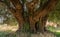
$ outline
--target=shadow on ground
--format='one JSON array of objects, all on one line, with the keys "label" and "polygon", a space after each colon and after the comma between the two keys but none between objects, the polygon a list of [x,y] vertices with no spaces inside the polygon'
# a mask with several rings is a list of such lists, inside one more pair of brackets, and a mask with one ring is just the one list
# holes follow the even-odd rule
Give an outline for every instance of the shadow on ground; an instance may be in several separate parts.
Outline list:
[{"label": "shadow on ground", "polygon": [[60,33],[56,33],[56,36],[54,34],[46,32],[42,33],[44,34],[40,33],[36,34],[28,33],[24,33],[20,32],[19,34],[14,32],[6,31],[0,31],[0,37],[56,37],[57,36],[58,37],[60,36]]}]

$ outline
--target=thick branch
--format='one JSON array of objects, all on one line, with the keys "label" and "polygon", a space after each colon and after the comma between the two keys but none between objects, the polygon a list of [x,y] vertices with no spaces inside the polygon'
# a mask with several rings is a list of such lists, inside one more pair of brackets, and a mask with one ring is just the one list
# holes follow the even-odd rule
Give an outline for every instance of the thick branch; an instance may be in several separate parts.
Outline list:
[{"label": "thick branch", "polygon": [[14,4],[15,9],[11,8],[9,8],[11,12],[14,16],[20,23],[20,20],[23,24],[22,20],[23,22],[23,7],[20,1],[18,0],[10,0],[11,3],[12,1],[13,6]]},{"label": "thick branch", "polygon": [[[15,7],[16,8],[14,8],[7,6],[8,8],[16,19],[17,19],[17,21],[19,24],[19,31],[21,29],[23,24],[24,24],[24,20],[22,12],[23,14],[23,12],[21,3],[17,3],[19,2],[16,0],[12,0],[9,2],[12,2]],[[5,4],[5,3],[4,2],[4,4]]]},{"label": "thick branch", "polygon": [[55,6],[56,5],[58,0],[48,0],[48,2],[46,2],[43,6],[43,8],[39,10],[35,13],[33,18],[36,20],[37,19],[39,19],[39,17],[43,17],[49,13]]},{"label": "thick branch", "polygon": [[19,23],[19,31],[21,29],[24,23],[23,12],[23,7],[20,1],[18,0],[10,0],[10,1],[14,6],[16,8],[10,8],[8,7],[11,12],[15,18],[16,18],[18,23]]},{"label": "thick branch", "polygon": [[18,0],[10,0],[10,1],[14,6],[16,9],[22,9],[22,5],[20,1]]},{"label": "thick branch", "polygon": [[33,15],[33,14],[36,4],[38,4],[39,0],[32,0],[31,2],[27,2],[26,4],[29,14]]},{"label": "thick branch", "polygon": [[38,5],[39,0],[32,0],[31,2],[27,2],[26,4],[28,11],[29,16],[28,14],[29,18],[29,20],[28,18],[30,26],[30,30],[35,32],[36,31],[35,28],[35,22],[36,21],[32,20],[32,15],[33,17],[34,10],[36,6],[37,3]]}]

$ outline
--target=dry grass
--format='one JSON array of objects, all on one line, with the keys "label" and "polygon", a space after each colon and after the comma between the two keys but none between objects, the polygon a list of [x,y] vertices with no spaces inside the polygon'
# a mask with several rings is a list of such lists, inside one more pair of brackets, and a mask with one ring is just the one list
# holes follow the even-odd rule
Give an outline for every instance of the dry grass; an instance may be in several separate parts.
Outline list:
[{"label": "dry grass", "polygon": [[[4,32],[0,32],[2,33],[0,37],[57,37],[52,33],[50,32],[38,33],[37,34],[27,33],[20,32],[19,34],[14,32],[17,30],[18,26],[10,26],[4,25],[0,25],[0,31],[6,31]],[[5,32],[8,31],[7,33]],[[4,35],[3,36],[3,34],[4,34]]]},{"label": "dry grass", "polygon": [[10,31],[8,30],[12,31],[16,31],[18,28],[18,26],[11,26],[4,24],[6,25],[0,25],[0,31]]}]

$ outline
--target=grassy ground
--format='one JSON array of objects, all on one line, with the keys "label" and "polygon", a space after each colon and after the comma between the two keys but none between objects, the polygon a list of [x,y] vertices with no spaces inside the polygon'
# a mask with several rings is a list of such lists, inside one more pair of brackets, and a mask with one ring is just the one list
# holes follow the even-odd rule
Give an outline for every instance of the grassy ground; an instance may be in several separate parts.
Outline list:
[{"label": "grassy ground", "polygon": [[0,31],[0,37],[6,37],[7,35],[8,34],[10,33],[6,31],[7,32],[3,31]]},{"label": "grassy ground", "polygon": [[56,32],[55,35],[58,37],[60,37],[60,32]]},{"label": "grassy ground", "polygon": [[57,36],[55,37],[60,37],[60,28],[48,27],[48,30],[52,31],[50,32],[55,32],[53,33]]},{"label": "grassy ground", "polygon": [[[0,26],[0,37],[8,37],[8,35],[14,31],[16,27],[13,26],[13,28],[11,28],[12,26]],[[56,32],[55,28],[52,27],[48,28],[50,31],[54,32],[54,33],[57,37],[60,37],[60,32]],[[16,34],[14,33],[14,34],[11,34],[11,36],[10,37],[16,37]],[[5,28],[5,27],[7,27]],[[9,27],[10,27],[10,28]],[[12,29],[13,29],[13,30]],[[36,35],[35,36],[36,36]]]},{"label": "grassy ground", "polygon": [[[4,31],[0,31],[0,37],[7,37],[7,36],[10,32],[11,31],[6,32]],[[60,32],[55,32],[55,35],[58,37],[60,37]],[[14,35],[12,35],[12,37],[17,37]]]},{"label": "grassy ground", "polygon": [[[17,29],[17,26],[10,26],[4,25],[0,25],[0,37],[7,37],[10,33],[14,33]],[[12,35],[12,37],[15,37],[15,35]]]},{"label": "grassy ground", "polygon": [[[8,36],[9,32],[2,32],[1,30],[0,35],[0,37],[9,37],[7,36],[12,37],[16,37],[16,35],[14,34],[9,35]],[[37,35],[40,36],[42,35],[36,34],[38,35],[34,34],[31,36],[36,37]],[[60,32],[59,35],[57,32],[56,35],[58,37],[60,36]],[[29,36],[30,36],[30,35],[29,34]],[[25,37],[26,37],[26,36],[25,35]],[[44,37],[44,36],[43,35],[43,37]]]}]

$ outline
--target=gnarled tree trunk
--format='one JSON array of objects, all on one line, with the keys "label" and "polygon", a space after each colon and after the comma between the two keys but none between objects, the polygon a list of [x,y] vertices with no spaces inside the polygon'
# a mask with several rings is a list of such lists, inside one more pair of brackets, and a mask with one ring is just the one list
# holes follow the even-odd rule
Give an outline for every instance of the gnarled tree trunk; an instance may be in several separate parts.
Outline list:
[{"label": "gnarled tree trunk", "polygon": [[[58,0],[48,0],[42,7],[40,11],[39,9],[36,13],[35,11],[34,18],[32,18],[36,21],[39,21],[39,17],[40,19],[40,23],[41,21],[40,25],[39,30],[40,28],[40,31],[44,32],[45,26],[47,24],[45,24],[47,20],[47,17],[50,12],[55,6],[57,4]],[[37,15],[37,13],[38,13],[38,14]],[[47,16],[46,17],[46,15],[47,15]]]},{"label": "gnarled tree trunk", "polygon": [[[46,14],[48,16],[48,14],[50,13],[51,10],[52,10],[55,6],[57,4],[58,0],[49,0],[46,2],[44,4],[41,9],[38,10],[36,11],[34,11],[34,8],[36,3],[38,3],[38,2],[32,2],[33,4],[30,3],[30,4],[28,3],[28,6],[27,6],[29,10],[29,13],[31,13],[29,20],[30,22],[31,29],[35,31],[36,29],[35,28],[37,25],[35,23],[40,20],[40,25],[39,25],[39,29],[40,31],[44,32],[44,29],[45,29],[45,24],[47,20]],[[36,1],[36,0],[33,0]],[[33,5],[31,6],[31,5]],[[44,20],[44,19],[46,19]],[[38,1],[38,0],[37,1]],[[35,4],[34,4],[35,3]],[[35,25],[36,25],[36,26]]]},{"label": "gnarled tree trunk", "polygon": [[[35,27],[36,23],[36,22],[40,20],[39,30],[44,32],[45,22],[46,24],[47,18],[46,16],[45,18],[46,14],[48,16],[49,12],[54,8],[58,0],[48,0],[42,7],[42,8],[36,11],[34,11],[35,5],[39,3],[37,2],[40,0],[32,0],[32,1],[27,3],[28,13],[29,14],[28,17],[29,17],[30,29],[33,31],[37,31]],[[22,13],[23,9],[24,5],[23,7],[22,4],[18,1],[20,0],[10,0],[14,6],[15,8],[15,13],[12,14],[15,16],[17,20],[20,25],[19,24],[19,28],[20,30],[21,26],[24,22],[23,13],[22,15],[23,11]],[[45,20],[44,21],[44,19],[45,19]]]},{"label": "gnarled tree trunk", "polygon": [[21,31],[22,28],[24,23],[23,12],[23,7],[20,1],[18,0],[11,0],[9,1],[13,4],[15,8],[11,7],[9,8],[13,15],[17,20],[17,22],[19,23],[18,27],[19,25],[18,31]]},{"label": "gnarled tree trunk", "polygon": [[[40,22],[39,27],[38,31],[39,30],[43,32],[44,32],[45,25],[47,20],[47,17],[50,12],[55,6],[58,1],[59,0],[48,0],[48,1],[44,3],[44,6],[43,4],[40,10],[39,8],[36,12],[35,9],[35,5],[38,4],[39,0],[32,0],[31,2],[27,2],[26,4],[27,10],[28,8],[28,12],[29,16],[28,14],[28,19],[30,26],[30,30],[34,32],[36,32],[38,27],[37,28],[37,24],[35,24],[39,21]],[[23,0],[19,1],[21,0],[8,0],[13,4],[14,8],[13,7],[9,7],[9,8],[14,16],[17,20],[19,24],[19,26],[18,30],[21,30],[23,26],[23,25],[25,22],[26,17],[25,19],[23,15],[24,13],[24,7],[23,9],[24,6],[25,5],[20,2]]]},{"label": "gnarled tree trunk", "polygon": [[33,16],[35,11],[34,12],[36,4],[40,3],[39,2],[39,0],[32,0],[31,2],[27,2],[26,4],[28,11],[29,16],[29,20],[30,28],[31,32],[36,32],[35,25],[36,22],[32,20]]}]

